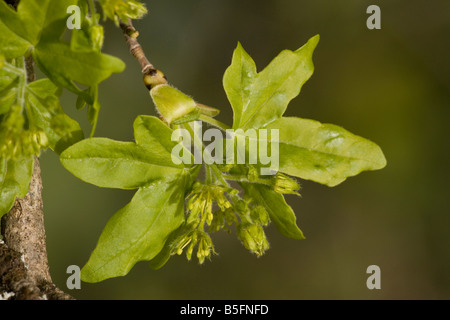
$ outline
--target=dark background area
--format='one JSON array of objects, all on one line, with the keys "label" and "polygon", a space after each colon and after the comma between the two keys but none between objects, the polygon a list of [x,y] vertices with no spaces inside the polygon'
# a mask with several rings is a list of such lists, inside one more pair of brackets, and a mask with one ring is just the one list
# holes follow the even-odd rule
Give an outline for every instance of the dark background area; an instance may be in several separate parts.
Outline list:
[{"label": "dark background area", "polygon": [[[301,241],[283,238],[271,224],[266,231],[272,248],[260,259],[245,250],[234,234],[222,232],[212,235],[219,255],[201,265],[182,256],[173,257],[163,269],[153,272],[145,262],[138,263],[127,276],[93,284],[82,283],[82,289],[69,292],[78,299],[450,299],[449,173],[450,39],[450,1],[402,1],[246,0],[165,0],[146,2],[150,13],[135,25],[140,32],[140,41],[151,62],[165,73],[172,84],[198,101],[220,108],[219,120],[232,124],[232,113],[222,86],[222,77],[239,40],[261,70],[283,49],[295,50],[317,33],[322,38],[314,54],[315,73],[291,103],[286,114],[337,124],[380,145],[388,161],[387,167],[380,171],[362,173],[333,188],[302,180],[302,197],[287,196],[287,201],[295,209],[298,224],[307,238]],[[78,180],[63,168],[55,154],[48,152],[41,156],[48,249],[52,278],[61,288],[66,289],[66,268],[70,265],[84,266],[108,218],[131,199],[133,191],[102,189]],[[105,51],[126,61],[127,69],[122,74],[114,75],[100,86],[101,112],[96,135],[126,141],[133,141],[132,123],[138,114],[156,115],[149,94],[143,85],[138,64],[129,54],[120,30],[109,21],[105,26]],[[89,131],[85,112],[75,111],[75,96],[66,92],[61,99],[65,110],[82,123],[87,136]],[[382,30],[368,30],[366,9],[372,3],[381,7]],[[381,267],[381,290],[368,290],[366,268],[374,264]]]}]

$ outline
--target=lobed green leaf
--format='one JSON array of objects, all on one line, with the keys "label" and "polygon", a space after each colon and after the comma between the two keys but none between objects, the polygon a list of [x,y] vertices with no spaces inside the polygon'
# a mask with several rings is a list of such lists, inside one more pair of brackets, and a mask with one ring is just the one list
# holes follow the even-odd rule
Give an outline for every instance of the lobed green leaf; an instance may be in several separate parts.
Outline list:
[{"label": "lobed green leaf", "polygon": [[294,52],[289,50],[283,50],[261,73],[256,73],[256,65],[239,43],[234,53],[231,65],[225,72],[223,82],[226,93],[234,112],[233,129],[259,128],[272,121],[281,117],[285,111],[289,102],[300,93],[301,87],[312,75],[314,68],[312,60],[312,54],[319,41],[318,35],[309,40],[306,44]]},{"label": "lobed green leaf", "polygon": [[32,55],[41,69],[55,84],[62,86],[79,95],[83,96],[86,101],[93,104],[93,99],[90,95],[78,88],[77,83],[91,87],[96,85],[103,81],[114,73],[119,73],[124,70],[125,64],[119,59],[115,57],[97,52],[92,51],[88,52],[72,51],[68,43],[60,42],[46,42],[38,45]]},{"label": "lobed green leaf", "polygon": [[86,182],[102,187],[109,188],[132,189],[149,185],[156,180],[178,175],[185,168],[182,164],[176,165],[172,162],[170,153],[143,147],[130,142],[121,142],[103,138],[90,138],[79,142],[67,149],[61,154],[60,159],[63,166],[77,177]]},{"label": "lobed green leaf", "polygon": [[284,117],[265,126],[266,129],[279,129],[279,171],[304,179],[321,183],[330,186],[334,186],[342,182],[348,177],[356,175],[365,170],[377,170],[383,168],[386,164],[386,160],[379,146],[368,140],[353,134],[338,126],[330,124],[323,124],[317,121],[292,117]]},{"label": "lobed green leaf", "polygon": [[61,21],[66,19],[68,15],[66,11],[67,7],[78,2],[77,0],[20,0],[16,11],[4,1],[0,1],[0,43],[6,57],[11,58],[18,57],[24,55],[27,50],[37,45],[41,39],[44,29],[54,29],[53,23],[58,20]]},{"label": "lobed green leaf", "polygon": [[140,188],[129,204],[120,210],[109,220],[102,233],[96,247],[87,263],[81,271],[81,279],[86,282],[98,282],[110,278],[126,275],[138,261],[147,261],[153,259],[163,248],[170,234],[181,226],[184,220],[184,199],[185,177],[183,173],[170,180],[161,180],[145,188]]}]

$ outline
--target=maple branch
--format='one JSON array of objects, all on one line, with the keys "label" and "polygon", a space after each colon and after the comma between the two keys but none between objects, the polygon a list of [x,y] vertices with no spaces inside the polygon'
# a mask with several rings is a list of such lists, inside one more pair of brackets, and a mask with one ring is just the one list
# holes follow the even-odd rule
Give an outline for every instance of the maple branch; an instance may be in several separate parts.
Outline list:
[{"label": "maple branch", "polygon": [[167,84],[167,80],[163,73],[154,67],[147,58],[142,47],[137,39],[139,33],[134,27],[130,19],[127,23],[120,22],[120,26],[121,28],[127,44],[131,53],[139,63],[141,67],[142,72],[144,75],[144,83],[148,89],[151,89],[153,86],[161,84]]}]

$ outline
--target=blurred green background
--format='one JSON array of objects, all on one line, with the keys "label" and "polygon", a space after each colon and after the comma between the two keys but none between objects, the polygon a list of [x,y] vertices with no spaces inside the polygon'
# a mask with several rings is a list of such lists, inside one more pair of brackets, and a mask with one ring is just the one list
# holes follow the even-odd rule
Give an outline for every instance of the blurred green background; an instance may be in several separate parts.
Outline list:
[{"label": "blurred green background", "polygon": [[[287,197],[297,216],[297,222],[307,239],[301,241],[283,238],[271,224],[266,231],[272,248],[263,257],[257,258],[245,250],[234,234],[218,233],[212,236],[219,254],[203,265],[175,256],[162,270],[152,271],[145,262],[138,263],[126,277],[107,280],[98,284],[82,283],[82,289],[69,292],[78,299],[450,299],[449,129],[450,97],[450,6],[449,0],[424,2],[417,0],[404,1],[245,0],[163,0],[146,2],[150,13],[135,25],[140,32],[140,40],[151,62],[165,73],[172,84],[201,102],[222,109],[219,120],[231,124],[232,114],[222,86],[222,77],[239,40],[261,70],[283,49],[295,50],[317,33],[322,37],[314,55],[315,73],[291,103],[286,114],[340,125],[352,132],[372,140],[381,146],[388,160],[388,166],[380,171],[362,173],[333,188],[302,180],[302,197]],[[44,204],[51,275],[59,287],[66,289],[67,265],[85,265],[107,220],[131,199],[133,191],[101,189],[78,180],[63,168],[55,154],[48,152],[41,156],[44,188]],[[105,52],[118,56],[126,62],[127,68],[123,74],[114,75],[100,86],[101,113],[96,135],[126,141],[133,140],[132,122],[138,114],[156,114],[150,98],[142,83],[139,65],[129,54],[121,33],[110,21],[105,26]],[[65,92],[62,99],[65,110],[82,123],[87,135],[89,131],[85,112],[76,112],[74,95]],[[382,30],[368,30],[366,9],[372,3],[381,7]],[[368,290],[366,268],[373,264],[381,267],[381,290]]]}]

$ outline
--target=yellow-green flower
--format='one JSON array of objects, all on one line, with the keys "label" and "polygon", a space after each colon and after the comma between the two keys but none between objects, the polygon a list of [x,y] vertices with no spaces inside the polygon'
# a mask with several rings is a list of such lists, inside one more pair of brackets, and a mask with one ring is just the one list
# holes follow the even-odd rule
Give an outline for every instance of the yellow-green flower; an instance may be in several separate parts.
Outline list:
[{"label": "yellow-green flower", "polygon": [[263,255],[265,251],[269,249],[269,245],[264,231],[261,225],[255,224],[245,223],[241,223],[237,229],[238,238],[240,239],[243,244],[245,248],[259,256]]},{"label": "yellow-green flower", "polygon": [[273,185],[274,191],[275,191],[281,194],[293,194],[298,195],[300,194],[296,191],[300,189],[300,186],[295,179],[293,179],[284,174],[278,172],[275,176],[273,181]]}]

